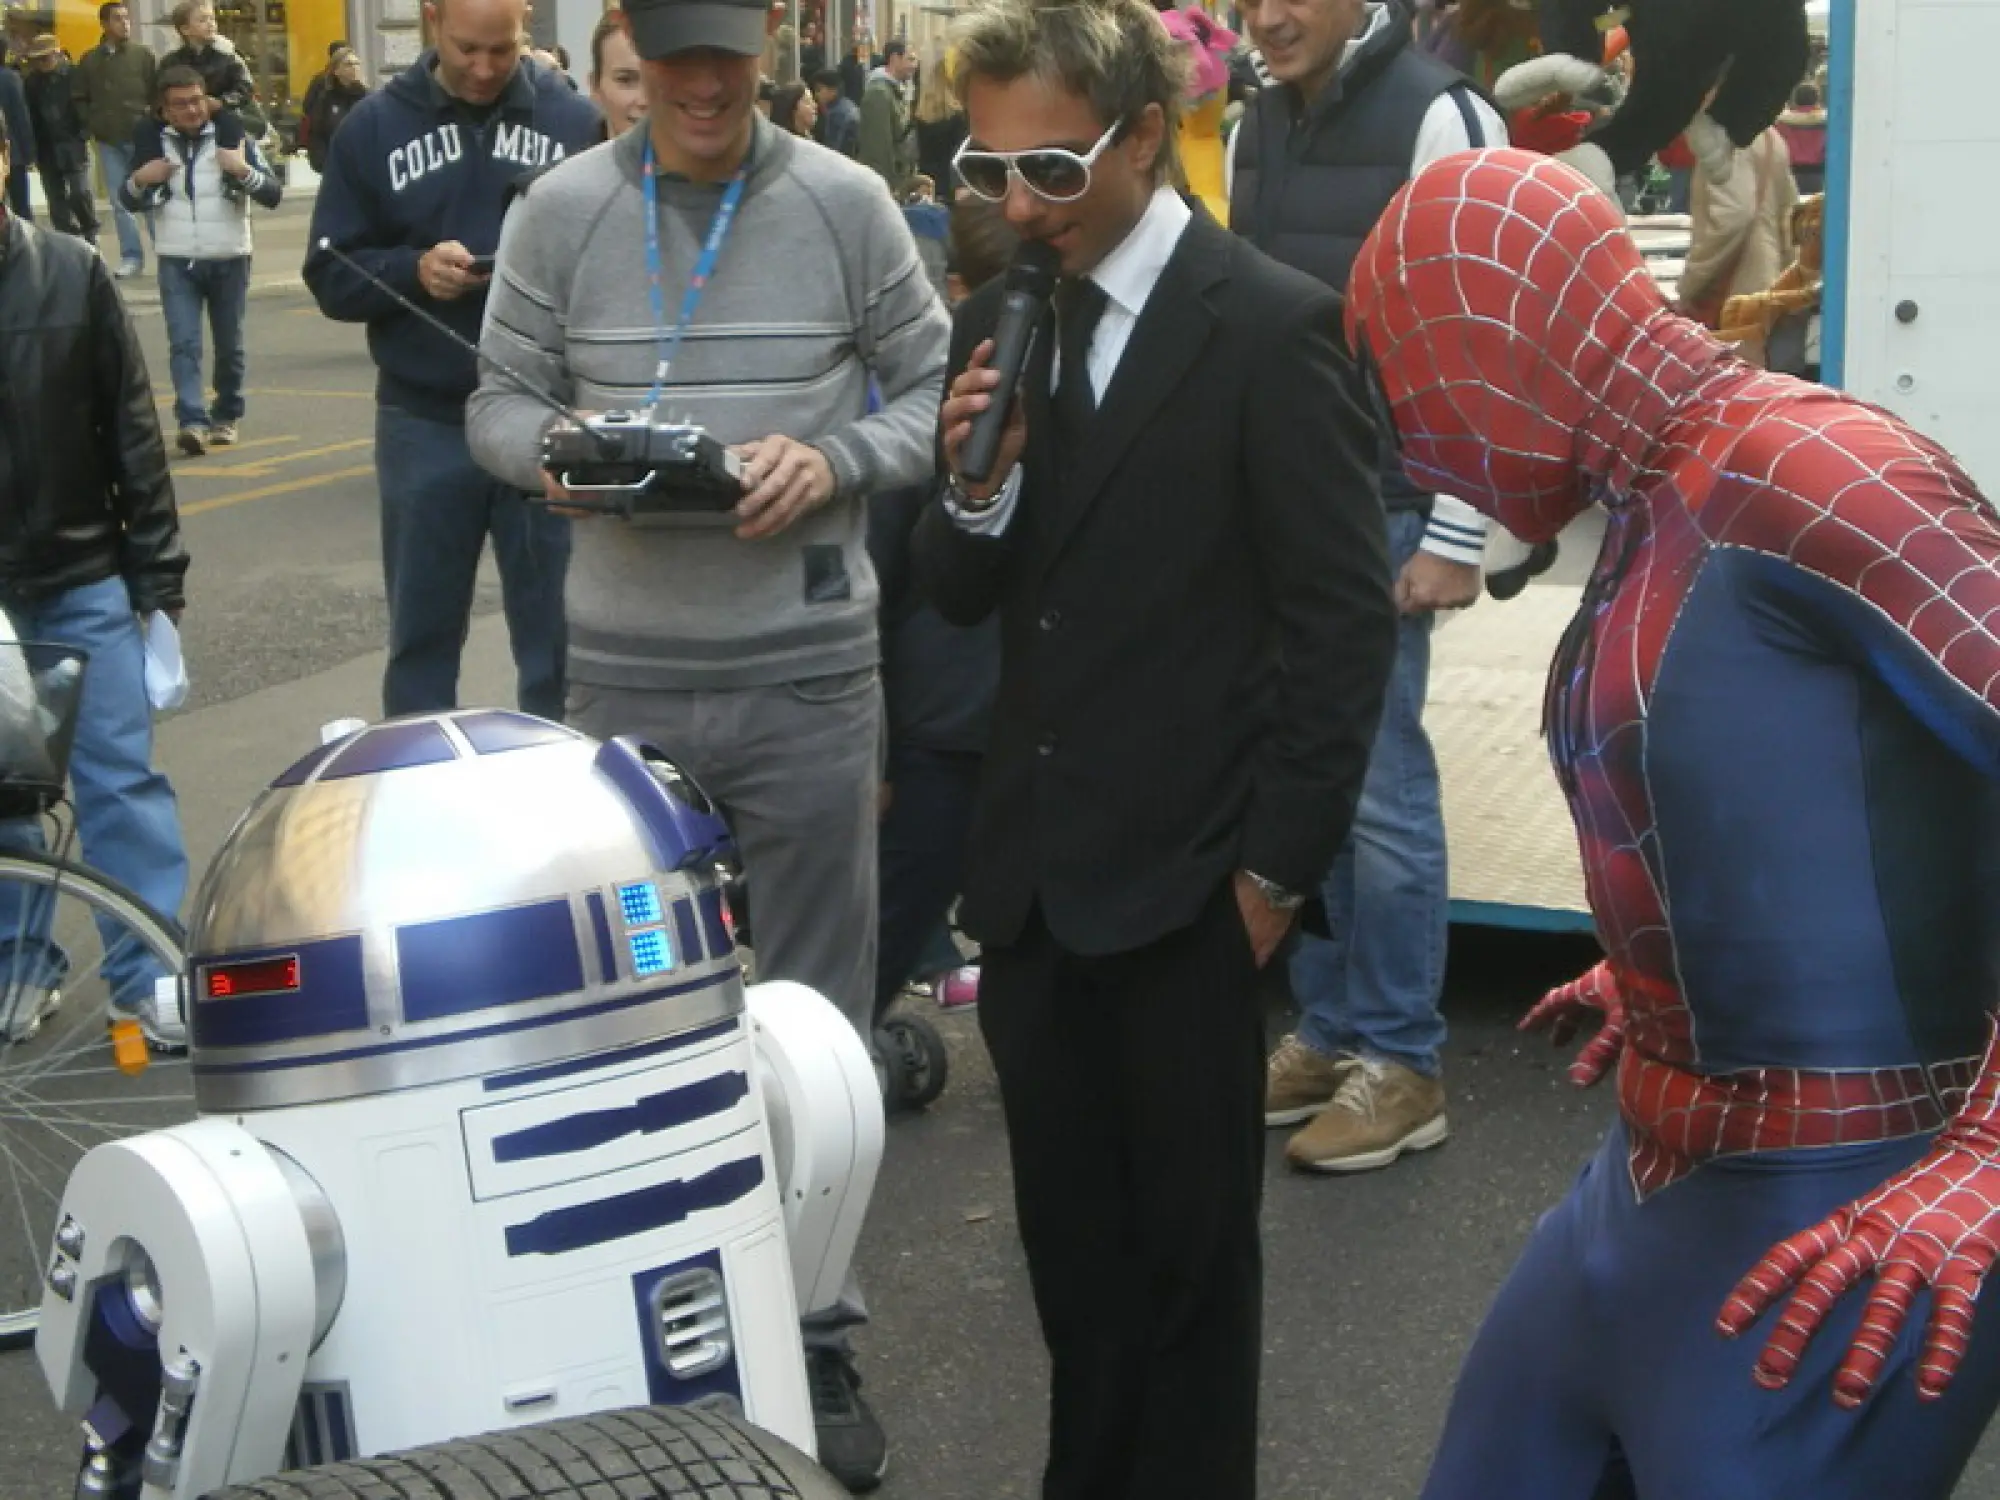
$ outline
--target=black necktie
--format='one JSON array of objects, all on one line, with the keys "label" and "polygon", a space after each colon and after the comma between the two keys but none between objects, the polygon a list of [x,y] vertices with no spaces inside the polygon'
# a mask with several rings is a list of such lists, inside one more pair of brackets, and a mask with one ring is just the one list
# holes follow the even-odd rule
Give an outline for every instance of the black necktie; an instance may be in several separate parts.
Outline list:
[{"label": "black necktie", "polygon": [[1054,410],[1067,438],[1080,437],[1095,416],[1097,405],[1089,368],[1089,351],[1094,331],[1108,303],[1105,292],[1089,278],[1070,278],[1060,283],[1055,294],[1060,358],[1059,382],[1053,398]]}]

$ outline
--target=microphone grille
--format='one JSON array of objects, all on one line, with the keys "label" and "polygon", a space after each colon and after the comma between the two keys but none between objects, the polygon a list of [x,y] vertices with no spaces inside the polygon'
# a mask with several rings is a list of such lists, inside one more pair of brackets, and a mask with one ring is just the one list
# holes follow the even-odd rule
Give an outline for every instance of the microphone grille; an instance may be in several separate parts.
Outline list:
[{"label": "microphone grille", "polygon": [[1017,250],[1008,270],[1006,282],[1009,289],[1046,297],[1051,293],[1060,274],[1060,253],[1044,242],[1030,240],[1022,243]]}]

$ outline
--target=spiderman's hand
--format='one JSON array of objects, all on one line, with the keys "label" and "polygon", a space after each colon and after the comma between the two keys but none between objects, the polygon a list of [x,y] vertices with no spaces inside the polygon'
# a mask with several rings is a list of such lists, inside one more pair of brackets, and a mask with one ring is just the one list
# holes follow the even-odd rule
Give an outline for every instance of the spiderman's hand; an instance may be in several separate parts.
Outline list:
[{"label": "spiderman's hand", "polygon": [[1547,1029],[1555,1046],[1567,1043],[1586,1023],[1599,1022],[1596,1033],[1570,1065],[1567,1075],[1577,1087],[1588,1087],[1598,1082],[1623,1049],[1626,1024],[1624,1007],[1615,978],[1607,961],[1601,962],[1579,978],[1549,991],[1526,1015],[1517,1028],[1524,1032]]},{"label": "spiderman's hand", "polygon": [[1758,1384],[1776,1390],[1790,1381],[1811,1338],[1839,1298],[1872,1273],[1875,1279],[1858,1331],[1834,1379],[1834,1402],[1849,1409],[1860,1405],[1873,1389],[1918,1291],[1932,1289],[1932,1307],[1916,1372],[1918,1396],[1933,1400],[1943,1393],[1957,1369],[1971,1334],[1976,1299],[2000,1248],[2000,1140],[1992,1114],[1973,1107],[1992,1082],[1983,1079],[1966,1110],[1939,1136],[1930,1154],[1870,1195],[1772,1248],[1736,1286],[1718,1320],[1719,1331],[1731,1338],[1747,1330],[1790,1289],[1795,1289],[1754,1370]]}]

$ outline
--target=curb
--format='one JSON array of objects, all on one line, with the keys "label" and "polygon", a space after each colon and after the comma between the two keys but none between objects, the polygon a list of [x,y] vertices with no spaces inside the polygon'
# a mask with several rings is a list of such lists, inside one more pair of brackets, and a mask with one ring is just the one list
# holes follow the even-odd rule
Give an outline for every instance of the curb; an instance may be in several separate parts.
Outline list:
[{"label": "curb", "polygon": [[[156,282],[149,268],[141,277],[118,283],[121,294],[128,308],[156,309],[162,305]],[[306,291],[302,278],[295,274],[286,276],[253,281],[246,292],[250,300],[259,300],[295,293],[302,294]]]}]

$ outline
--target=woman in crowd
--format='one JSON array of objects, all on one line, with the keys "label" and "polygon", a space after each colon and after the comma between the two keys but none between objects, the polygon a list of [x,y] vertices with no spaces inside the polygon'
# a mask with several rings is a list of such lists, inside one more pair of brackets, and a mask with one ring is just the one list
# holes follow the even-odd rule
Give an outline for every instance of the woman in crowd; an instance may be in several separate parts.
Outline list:
[{"label": "woman in crowd", "polygon": [[311,167],[316,174],[323,172],[333,136],[355,105],[367,96],[368,90],[362,81],[359,55],[351,48],[341,48],[332,55],[319,87],[315,90],[305,120],[304,142]]},{"label": "woman in crowd", "polygon": [[793,83],[779,87],[775,92],[771,113],[772,122],[783,130],[808,139],[813,139],[818,116],[817,104],[814,95],[803,83]]},{"label": "woman in crowd", "polygon": [[622,10],[610,9],[599,19],[591,39],[590,96],[603,115],[606,139],[622,133],[646,117],[647,103],[639,57],[625,28]]},{"label": "woman in crowd", "polygon": [[949,204],[953,199],[956,183],[951,161],[969,133],[966,117],[951,82],[949,59],[934,58],[923,68],[915,114],[919,173],[934,184],[938,202]]}]

